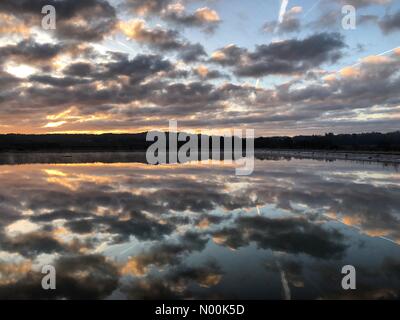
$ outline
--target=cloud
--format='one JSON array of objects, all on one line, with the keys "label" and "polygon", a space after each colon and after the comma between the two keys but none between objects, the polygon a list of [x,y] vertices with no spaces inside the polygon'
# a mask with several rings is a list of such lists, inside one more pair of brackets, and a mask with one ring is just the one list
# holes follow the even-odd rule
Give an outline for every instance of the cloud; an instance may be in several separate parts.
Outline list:
[{"label": "cloud", "polygon": [[0,19],[2,23],[0,27],[0,37],[2,34],[9,35],[16,35],[29,36],[30,34],[30,30],[23,22],[19,20],[15,17],[4,13],[0,13]]},{"label": "cloud", "polygon": [[29,271],[16,282],[0,286],[0,297],[3,299],[15,299],[22,300],[35,298],[38,299],[103,299],[110,295],[117,287],[119,276],[116,267],[102,256],[96,255],[79,255],[81,256],[61,257],[55,261],[55,266],[57,273],[57,290],[43,290],[40,284],[44,275],[39,272]]},{"label": "cloud", "polygon": [[297,16],[302,13],[302,7],[292,7],[289,11],[284,14],[278,21],[274,21],[268,22],[264,24],[263,29],[265,32],[272,33],[276,32],[280,34],[284,34],[288,33],[299,32],[301,28],[301,21]]},{"label": "cloud", "polygon": [[13,238],[4,237],[1,241],[2,243],[2,247],[7,250],[13,252],[17,252],[22,255],[27,257],[31,257],[36,255],[40,252],[45,253],[64,252],[69,250],[65,246],[55,239],[50,235],[43,232],[35,232],[31,233],[19,235]]},{"label": "cloud", "polygon": [[133,10],[137,14],[144,16],[150,16],[155,15],[170,23],[181,26],[188,27],[197,27],[202,29],[207,32],[214,32],[220,23],[221,19],[216,11],[207,7],[198,8],[192,13],[188,13],[183,3],[181,2],[175,2],[171,0],[152,0],[148,1],[144,0],[125,0],[125,6]]},{"label": "cloud", "polygon": [[[370,6],[377,6],[381,7],[390,5],[392,2],[392,0],[340,0],[331,1],[325,0],[321,2],[320,7],[321,11],[316,19],[305,25],[312,30],[318,29],[319,30],[326,30],[332,32],[332,30],[336,30],[338,32],[342,32],[342,23],[341,23],[343,16],[341,9],[342,6],[349,5],[355,7],[357,11]],[[377,24],[379,17],[375,14],[364,14],[357,12],[357,25],[360,25],[368,23],[372,23]]]},{"label": "cloud", "polygon": [[127,37],[140,43],[145,44],[154,49],[162,52],[169,51],[177,51],[179,58],[186,62],[192,62],[200,60],[202,57],[207,55],[202,45],[198,44],[193,44],[182,39],[178,31],[174,30],[164,29],[160,27],[152,28],[147,27],[143,20],[136,19],[131,21],[119,23],[119,28]]},{"label": "cloud", "polygon": [[67,77],[63,77],[41,76],[34,75],[34,76],[29,77],[30,82],[42,83],[40,84],[50,85],[54,87],[68,87],[89,83],[89,80],[86,80],[77,78]]},{"label": "cloud", "polygon": [[119,59],[102,65],[102,70],[96,74],[98,78],[110,79],[114,78],[119,75],[129,76],[131,83],[139,83],[144,80],[148,77],[155,75],[159,72],[165,71],[171,71],[173,67],[172,63],[168,60],[159,55],[152,54],[148,55],[140,54],[130,60],[126,57],[122,57]]},{"label": "cloud", "polygon": [[195,68],[191,71],[199,78],[203,80],[208,80],[222,78],[229,79],[229,76],[226,75],[217,70],[211,70],[207,67],[205,65],[201,65],[196,68]]},{"label": "cloud", "polygon": [[204,48],[201,44],[197,43],[195,44],[188,44],[183,47],[179,52],[179,58],[188,63],[198,61],[202,61],[203,57],[207,57],[207,54]]},{"label": "cloud", "polygon": [[[60,23],[73,24],[84,16],[108,18],[111,25],[104,23],[104,32],[93,25],[87,27],[96,34],[95,40],[84,40],[86,26],[81,30],[75,30],[76,36],[67,38],[50,31],[45,37],[42,31],[34,30],[26,35],[17,34],[0,45],[2,72],[0,101],[1,131],[67,132],[84,131],[140,131],[162,125],[162,117],[176,117],[183,127],[194,129],[204,127],[228,127],[240,124],[260,130],[260,134],[299,133],[323,133],[333,126],[340,132],[352,130],[378,130],[389,131],[395,128],[397,76],[395,72],[373,87],[374,72],[384,76],[388,73],[389,65],[361,66],[366,72],[350,67],[333,74],[322,70],[327,64],[336,62],[344,53],[345,39],[336,33],[326,33],[256,45],[254,49],[229,44],[209,56],[202,44],[184,37],[179,29],[169,29],[180,25],[166,19],[165,14],[174,12],[181,17],[197,14],[205,23],[202,28],[219,20],[209,7],[188,13],[186,9],[169,1],[134,1],[135,7],[148,6],[146,23],[128,12],[130,20],[117,20],[112,12],[122,8],[109,9],[111,2],[86,0],[81,2],[57,1]],[[36,10],[42,2],[35,0],[31,2],[21,0],[20,6],[16,7],[15,2],[5,1],[0,5],[0,13],[7,16],[6,21],[20,22],[29,29],[40,23]],[[288,7],[278,31],[285,33],[295,31],[301,7]],[[119,37],[121,34],[145,48],[146,54],[136,45],[139,54],[107,51],[120,47],[111,36]],[[276,87],[253,86],[246,82],[246,78],[258,78],[271,75],[282,75],[294,77],[287,82],[285,78],[277,80]],[[68,111],[74,111],[56,120],[50,118]],[[375,21],[375,15],[366,15],[364,21]],[[24,114],[31,114],[30,119],[23,118]],[[330,25],[327,17],[322,24]],[[350,83],[357,78],[362,82]],[[106,43],[99,42],[108,36]],[[366,88],[367,92],[361,93],[361,88]],[[362,121],[363,117],[368,117],[368,121]]]},{"label": "cloud", "polygon": [[87,62],[75,62],[70,64],[63,70],[64,74],[71,76],[81,77],[85,77],[93,75],[94,67],[93,65]]},{"label": "cloud", "polygon": [[57,57],[62,51],[62,46],[57,44],[53,44],[47,43],[43,44],[39,44],[30,39],[24,40],[16,44],[12,44],[0,47],[0,56],[2,59],[3,63],[9,60],[18,63],[31,64],[42,63],[46,63],[51,60]]},{"label": "cloud", "polygon": [[[281,218],[273,219],[257,216],[259,217],[241,217],[236,220],[236,227],[223,229],[214,233],[213,235],[215,243],[237,249],[241,247],[250,245],[251,242],[255,242],[259,248],[294,253],[304,253],[315,257],[327,259],[341,257],[347,248],[343,240],[343,235],[335,230],[328,230],[318,226],[302,218]],[[298,246],[299,242],[303,245]]]},{"label": "cloud", "polygon": [[340,22],[342,17],[341,12],[340,10],[329,10],[321,13],[317,19],[307,24],[308,27],[313,30],[317,29],[320,30],[329,30],[336,29],[337,31],[341,30],[342,27]]},{"label": "cloud", "polygon": [[379,22],[379,25],[384,34],[387,34],[400,31],[400,11],[395,12],[397,13],[391,14],[388,13],[384,16],[383,16]]},{"label": "cloud", "polygon": [[[396,92],[398,85],[396,70],[398,56],[392,56],[366,59],[360,66],[346,68],[336,73],[319,72],[313,69],[314,78],[306,80],[290,81],[286,84],[273,89],[257,88],[245,84],[236,86],[231,83],[215,84],[204,82],[205,69],[201,70],[189,71],[191,76],[198,77],[198,81],[188,80],[185,85],[180,81],[188,76],[188,72],[158,55],[145,55],[129,58],[124,55],[115,55],[108,61],[98,63],[86,62],[82,65],[82,72],[77,71],[81,65],[74,62],[60,70],[65,76],[34,75],[27,79],[20,79],[1,94],[3,98],[0,102],[3,120],[11,117],[17,110],[22,113],[29,112],[36,115],[30,122],[44,126],[50,121],[46,118],[50,114],[60,114],[75,105],[75,112],[68,117],[60,118],[53,122],[66,121],[60,129],[78,130],[82,128],[124,129],[163,123],[155,117],[169,116],[180,118],[183,126],[209,127],[230,126],[240,123],[263,128],[267,122],[270,130],[287,128],[294,124],[300,129],[309,127],[318,128],[324,133],[328,126],[334,125],[338,128],[355,128],[367,125],[356,121],[359,115],[352,111],[356,108],[362,114],[372,115],[378,111],[370,109],[377,105],[387,105],[382,112],[383,121],[368,121],[372,131],[378,127],[395,128],[395,121],[392,117],[396,103]],[[232,53],[227,49],[222,63],[235,63],[235,49],[241,57],[250,53],[237,47],[232,47]],[[229,109],[230,102],[252,109],[251,114],[245,115],[241,112]],[[324,116],[328,112],[340,116],[344,116],[348,120],[337,122]],[[201,112],[210,115],[211,120],[206,121],[203,117],[185,118]],[[79,119],[89,116],[94,118],[92,121],[83,122]],[[34,85],[18,89],[20,84],[28,82]],[[230,66],[233,70],[241,65],[237,64]],[[106,117],[105,120],[96,120],[95,117]],[[208,71],[212,70],[210,66],[204,64]],[[251,98],[256,90],[257,97]],[[144,118],[153,118],[150,122]],[[169,79],[175,79],[173,84]]]},{"label": "cloud", "polygon": [[64,40],[91,41],[99,41],[112,32],[116,22],[116,11],[106,0],[84,0],[80,1],[68,0],[59,1],[53,0],[21,0],[17,1],[5,0],[0,3],[0,12],[14,15],[16,18],[24,20],[25,24],[32,27],[40,25],[40,21],[42,17],[39,13],[45,5],[51,5],[56,8],[57,16],[57,27],[54,34],[57,38]]},{"label": "cloud", "polygon": [[372,56],[364,58],[359,66],[350,67],[342,69],[339,73],[330,74],[325,77],[325,82],[302,89],[290,91],[289,92],[282,90],[280,97],[283,100],[289,99],[292,103],[300,103],[300,101],[313,101],[314,109],[318,103],[324,110],[328,100],[331,105],[341,109],[367,108],[373,105],[397,104],[398,100],[395,96],[395,92],[398,90],[400,82],[399,75],[397,71],[397,67],[400,62],[396,55],[391,56]]},{"label": "cloud", "polygon": [[19,79],[4,71],[0,71],[0,88],[3,92],[4,93],[6,89],[15,88],[21,81],[21,79]]},{"label": "cloud", "polygon": [[341,51],[345,46],[342,36],[338,34],[320,33],[301,40],[286,40],[266,45],[257,45],[255,51],[251,52],[244,48],[240,48],[234,45],[226,47],[214,53],[210,59],[215,63],[227,66],[232,66],[235,74],[239,76],[252,77],[257,77],[275,74],[290,74],[304,72],[325,63],[332,62],[336,62],[342,55]]},{"label": "cloud", "polygon": [[94,226],[91,220],[76,220],[74,221],[69,221],[66,225],[73,233],[86,234],[90,233],[94,230]]},{"label": "cloud", "polygon": [[185,12],[185,9],[183,5],[178,3],[179,4],[169,5],[162,13],[162,15],[166,20],[178,25],[189,27],[199,27],[203,29],[207,32],[214,32],[217,27],[220,24],[221,20],[217,12],[207,7],[199,8],[195,12],[190,14]]},{"label": "cloud", "polygon": [[207,238],[199,234],[192,232],[188,232],[179,238],[180,241],[160,243],[153,246],[149,249],[136,255],[128,260],[126,264],[122,268],[122,273],[126,274],[130,274],[134,276],[142,276],[147,274],[151,266],[154,266],[160,268],[179,265],[183,258],[194,252],[201,252],[205,247],[208,240]]},{"label": "cloud", "polygon": [[169,5],[171,4],[172,0],[125,0],[125,5],[130,8],[134,10],[137,14],[144,15],[159,13]]},{"label": "cloud", "polygon": [[223,272],[217,263],[213,261],[210,261],[198,266],[188,266],[183,264],[168,270],[164,277],[150,275],[142,279],[136,279],[131,283],[123,287],[122,290],[131,299],[164,299],[164,300],[184,298],[198,298],[202,297],[190,291],[190,286],[196,285],[202,288],[209,288],[217,285],[221,280],[223,276]]},{"label": "cloud", "polygon": [[[88,160],[98,163],[90,166],[57,164],[57,169],[46,164],[38,164],[34,169],[21,166],[11,171],[5,166],[1,170],[0,205],[2,213],[0,221],[0,269],[7,277],[2,279],[0,286],[0,297],[61,299],[99,299],[116,297],[131,298],[190,298],[233,297],[244,292],[243,285],[236,292],[225,280],[235,275],[221,254],[214,260],[208,261],[209,252],[217,243],[222,251],[240,263],[241,255],[257,249],[262,251],[241,269],[248,280],[246,287],[254,291],[254,282],[266,267],[269,276],[278,277],[276,263],[265,265],[273,250],[289,285],[300,289],[291,291],[293,297],[317,298],[322,291],[328,296],[336,292],[338,282],[327,274],[331,267],[338,278],[337,265],[343,265],[340,259],[362,246],[374,247],[378,244],[389,250],[394,245],[376,237],[386,237],[395,241],[400,240],[398,212],[400,201],[399,177],[384,168],[373,174],[361,166],[347,170],[343,166],[331,163],[328,168],[323,161],[301,170],[288,159],[262,157],[254,174],[241,182],[238,189],[230,168],[219,166],[204,166],[150,167],[133,163],[129,155],[120,154],[115,164],[102,165],[97,162],[111,160],[105,154],[100,158],[90,154]],[[373,296],[375,288],[387,288],[393,290],[398,287],[399,276],[393,270],[398,269],[398,261],[384,260],[387,250],[379,250],[384,253],[376,258],[383,263],[375,269],[360,262],[359,282],[363,297]],[[46,257],[57,269],[57,292],[43,291],[40,286],[42,274],[35,269]],[[10,226],[20,219],[28,219],[40,228],[36,231],[18,235],[6,233]],[[53,161],[37,155],[19,155],[38,161]],[[317,292],[308,289],[310,280],[322,288]],[[272,290],[269,295],[280,298],[280,288]],[[82,155],[74,155],[70,162],[83,161]],[[303,270],[312,270],[313,278],[304,277]],[[199,258],[200,263],[191,264],[193,257]],[[59,177],[60,181],[48,181],[49,177]],[[101,257],[98,252],[105,252],[109,258]],[[356,251],[362,254],[368,252],[367,248]],[[365,276],[361,270],[368,270],[369,276]],[[260,208],[260,217],[256,212],[256,205]],[[239,249],[235,253],[227,249]],[[272,217],[269,210],[275,211]]]},{"label": "cloud", "polygon": [[128,22],[120,22],[119,26],[121,31],[130,39],[136,40],[140,43],[148,44],[153,47],[157,49],[164,50],[176,50],[182,47],[182,43],[178,39],[179,35],[177,31],[170,30],[166,30],[159,27],[152,29],[146,27],[144,21],[136,19]]}]

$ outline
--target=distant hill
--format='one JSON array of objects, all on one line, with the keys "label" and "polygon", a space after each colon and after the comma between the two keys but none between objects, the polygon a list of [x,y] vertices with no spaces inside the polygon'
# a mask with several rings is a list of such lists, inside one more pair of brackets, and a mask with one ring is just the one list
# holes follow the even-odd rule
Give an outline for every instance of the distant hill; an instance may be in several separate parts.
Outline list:
[{"label": "distant hill", "polygon": [[[24,135],[14,134],[0,135],[0,152],[13,151],[45,151],[49,152],[66,151],[145,151],[153,142],[146,142],[146,133],[140,133],[138,134],[104,134],[100,135],[80,134],[60,134],[38,135]],[[256,149],[305,149],[311,150],[315,149],[326,150],[381,151],[400,151],[400,131],[385,134],[379,133],[345,134],[335,135],[330,133],[322,135],[287,137],[264,137],[256,138],[254,142]],[[184,144],[184,142],[180,142],[178,145]]]}]

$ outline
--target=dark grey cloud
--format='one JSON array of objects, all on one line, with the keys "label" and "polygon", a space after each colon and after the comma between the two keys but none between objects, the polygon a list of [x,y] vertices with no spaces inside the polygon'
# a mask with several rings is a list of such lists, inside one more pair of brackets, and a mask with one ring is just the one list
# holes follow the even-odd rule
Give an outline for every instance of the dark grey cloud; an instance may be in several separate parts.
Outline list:
[{"label": "dark grey cloud", "polygon": [[107,63],[102,66],[104,68],[104,72],[98,74],[99,77],[114,78],[118,75],[122,75],[129,76],[132,83],[137,83],[142,81],[148,77],[154,75],[159,72],[164,71],[171,71],[173,67],[172,63],[168,60],[159,55],[145,55],[141,54],[130,60],[126,57],[123,58],[114,62]]},{"label": "dark grey cloud", "polygon": [[16,62],[27,64],[47,63],[50,60],[56,57],[62,52],[62,45],[56,44],[39,44],[31,40],[23,40],[18,43],[14,45],[8,45],[0,47],[0,56],[3,64],[8,60],[12,60]]},{"label": "dark grey cloud", "polygon": [[163,51],[176,50],[182,47],[184,42],[181,41],[179,31],[162,28],[160,27],[150,28],[146,26],[144,20],[135,20],[130,22],[120,24],[120,30],[124,33],[130,38],[140,43],[145,44],[155,49]]},{"label": "dark grey cloud", "polygon": [[34,215],[29,219],[33,222],[46,223],[54,221],[52,220],[63,219],[73,221],[76,219],[85,218],[90,216],[91,215],[89,212],[85,212],[73,211],[65,209],[61,209],[59,210],[53,210],[48,213]]},{"label": "dark grey cloud", "polygon": [[138,254],[131,258],[135,263],[136,268],[139,273],[146,273],[146,271],[149,267],[154,266],[158,268],[162,268],[170,266],[179,266],[184,258],[194,252],[200,252],[204,250],[206,245],[209,240],[206,236],[190,231],[181,236],[175,241],[166,241],[163,243],[158,243],[149,249]]},{"label": "dark grey cloud", "polygon": [[44,232],[34,232],[32,233],[24,234],[11,238],[3,236],[1,240],[2,244],[2,248],[7,250],[11,252],[17,252],[22,255],[28,257],[32,257],[42,253],[68,252],[69,250],[62,244],[58,240],[54,239],[51,235]]},{"label": "dark grey cloud", "polygon": [[0,90],[4,91],[2,92],[4,93],[6,89],[15,88],[22,80],[15,77],[8,73],[4,71],[0,70]]},{"label": "dark grey cloud", "polygon": [[193,13],[182,12],[174,10],[168,10],[162,15],[164,19],[173,23],[179,26],[192,27],[197,27],[201,28],[206,32],[211,33],[215,31],[221,22],[217,13],[209,8],[205,7],[197,10]]},{"label": "dark grey cloud", "polygon": [[[171,62],[160,55],[156,54],[145,55],[145,54],[138,55],[131,59],[124,53],[119,55],[113,55],[112,61],[96,64],[89,62],[78,62],[70,64],[63,69],[64,77],[57,78],[37,75],[31,77],[32,80],[57,84],[76,84],[71,90],[74,90],[76,95],[76,103],[81,103],[99,93],[98,98],[107,101],[112,102],[110,95],[114,94],[118,96],[117,89],[121,95],[123,91],[132,90],[131,94],[123,92],[127,102],[133,100],[136,95],[142,90],[151,86],[147,85],[132,87],[151,77],[154,77],[161,73],[172,76],[179,77],[179,73]],[[88,87],[79,85],[90,84],[96,81],[113,81],[118,80],[120,76],[128,77],[129,83],[123,86],[118,89],[114,86],[110,86],[103,91],[95,90],[91,93],[85,92]],[[60,92],[54,91],[54,96],[59,93],[61,97],[65,96]],[[41,94],[41,90],[35,90],[35,94]]]},{"label": "dark grey cloud", "polygon": [[73,221],[69,221],[66,225],[72,232],[80,234],[84,234],[91,233],[94,229],[94,225],[92,221],[90,220],[75,220]]},{"label": "dark grey cloud", "polygon": [[236,227],[223,229],[214,233],[214,237],[220,238],[219,243],[235,249],[250,245],[251,242],[255,242],[259,248],[277,250],[296,254],[303,253],[320,258],[337,258],[342,256],[346,249],[343,235],[336,230],[325,229],[302,218],[293,218],[271,219],[264,217],[241,217],[236,220]]},{"label": "dark grey cloud", "polygon": [[[69,10],[67,6],[59,8],[55,4],[58,16],[62,15],[58,22],[56,32],[57,37],[61,39],[84,41],[100,41],[114,30],[117,20],[115,8],[106,1],[100,0],[86,0],[82,1],[69,1],[76,3],[76,7],[71,10],[71,18],[69,19],[63,17],[64,12]],[[82,21],[77,25],[76,20]]]},{"label": "dark grey cloud", "polygon": [[127,37],[132,39],[153,49],[163,53],[170,51],[175,51],[178,53],[178,57],[186,62],[194,62],[207,55],[202,45],[198,43],[194,44],[182,38],[181,34],[176,30],[167,29],[159,27],[151,28],[147,27],[144,21],[140,20],[136,20],[120,24],[120,29]]},{"label": "dark grey cloud", "polygon": [[64,0],[60,1],[52,0],[19,0],[15,1],[5,0],[0,3],[0,12],[13,15],[20,19],[22,18],[28,26],[38,26],[43,16],[41,13],[42,8],[47,5],[51,5],[56,8],[57,18],[57,27],[53,34],[58,38],[66,40],[89,41],[98,41],[103,39],[103,37],[113,31],[117,20],[115,8],[105,0],[82,0],[78,1],[72,0]]},{"label": "dark grey cloud", "polygon": [[223,98],[220,92],[211,84],[200,82],[191,82],[187,84],[178,83],[174,84],[169,84],[163,87],[163,90],[156,92],[157,93],[148,99],[160,106],[176,106],[192,108],[192,111],[198,110],[198,112],[205,110],[220,102]]},{"label": "dark grey cloud", "polygon": [[28,77],[30,81],[52,86],[55,87],[69,87],[87,83],[90,81],[82,79],[77,78],[67,77],[60,77],[60,78],[49,76],[44,76],[35,75],[35,76]]},{"label": "dark grey cloud", "polygon": [[164,300],[188,298],[194,299],[202,297],[198,294],[190,290],[190,286],[197,285],[195,286],[206,288],[211,287],[218,284],[224,274],[220,267],[216,262],[211,260],[202,265],[194,266],[190,266],[183,264],[170,269],[168,271],[163,277],[150,275],[142,279],[138,278],[127,285],[122,287],[122,291],[127,294],[128,298],[133,299],[162,299]]},{"label": "dark grey cloud", "polygon": [[217,13],[213,10],[207,7],[203,7],[196,10],[192,13],[187,12],[184,6],[185,3],[195,1],[185,1],[178,3],[176,1],[168,0],[152,0],[148,1],[144,0],[125,0],[124,6],[131,9],[136,13],[142,15],[156,15],[168,22],[175,25],[187,27],[197,27],[202,29],[206,32],[214,32],[221,22]]},{"label": "dark grey cloud", "polygon": [[152,241],[156,240],[160,240],[173,232],[175,228],[170,224],[166,224],[158,222],[154,219],[146,218],[142,215],[137,215],[139,216],[133,217],[128,221],[124,221],[116,218],[109,218],[103,217],[94,219],[93,224],[100,226],[112,234],[116,234],[115,243],[120,243],[125,242],[129,240],[131,236],[135,236],[137,239],[145,241],[146,240]]},{"label": "dark grey cloud", "polygon": [[188,63],[193,62],[200,61],[202,58],[207,56],[207,52],[206,54],[204,47],[200,44],[198,43],[196,44],[187,44],[182,47],[179,51],[178,56],[179,58]]},{"label": "dark grey cloud", "polygon": [[314,105],[313,110],[326,111],[330,109],[335,110],[354,110],[354,108],[367,108],[373,105],[386,104],[395,105],[399,102],[396,93],[399,89],[400,81],[398,70],[399,61],[396,56],[385,58],[370,58],[377,61],[369,63],[365,62],[358,68],[354,68],[354,76],[334,78],[326,84],[322,83],[314,84],[302,89],[294,90],[286,90],[289,88],[280,88],[278,92],[280,100],[295,103],[310,101]]},{"label": "dark grey cloud", "polygon": [[170,0],[125,0],[125,5],[129,8],[133,9],[136,13],[143,13],[147,14],[148,13],[152,14],[159,13],[174,1]]},{"label": "dark grey cloud", "polygon": [[40,272],[30,271],[15,283],[0,285],[0,295],[1,299],[15,299],[19,300],[34,299],[104,299],[112,293],[117,288],[119,276],[117,268],[104,257],[99,255],[80,255],[78,256],[64,256],[56,260],[54,266],[57,272],[57,283],[56,281],[57,290],[43,290],[41,284],[43,276]]},{"label": "dark grey cloud", "polygon": [[192,69],[192,73],[197,77],[202,80],[224,79],[230,79],[230,77],[228,75],[221,72],[217,70],[209,70],[208,68],[199,66],[200,67]]},{"label": "dark grey cloud", "polygon": [[63,72],[67,75],[72,76],[83,77],[90,76],[93,72],[94,66],[91,64],[87,62],[74,62],[66,67]]},{"label": "dark grey cloud", "polygon": [[389,34],[391,33],[400,31],[400,11],[396,11],[398,12],[392,14],[388,13],[384,16],[383,16],[379,22],[379,25],[381,29],[385,34]]},{"label": "dark grey cloud", "polygon": [[239,76],[253,77],[257,77],[275,74],[290,74],[304,72],[325,63],[332,62],[336,62],[342,55],[341,50],[346,46],[342,36],[338,34],[320,33],[301,40],[294,39],[263,45],[258,45],[253,52],[246,51],[247,49],[231,46],[224,48],[219,51],[220,55],[214,55],[211,60],[218,64],[232,66],[235,74]]}]

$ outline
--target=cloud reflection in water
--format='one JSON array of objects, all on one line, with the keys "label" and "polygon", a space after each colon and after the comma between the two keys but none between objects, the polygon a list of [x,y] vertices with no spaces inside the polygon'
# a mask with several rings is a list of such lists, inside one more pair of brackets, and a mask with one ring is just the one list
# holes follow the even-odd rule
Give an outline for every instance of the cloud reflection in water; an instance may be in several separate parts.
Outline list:
[{"label": "cloud reflection in water", "polygon": [[[310,160],[257,160],[254,174],[248,177],[236,177],[230,166],[197,164],[150,166],[140,163],[44,164],[0,165],[0,298],[134,299],[231,298],[277,299],[284,298],[281,278],[285,279],[286,295],[294,299],[339,298],[399,298],[400,291],[400,174],[393,169],[371,164],[338,161],[333,163]],[[350,292],[341,291],[341,266],[352,263],[357,269],[358,291]],[[57,291],[41,290],[41,265],[50,263],[57,268]]]}]

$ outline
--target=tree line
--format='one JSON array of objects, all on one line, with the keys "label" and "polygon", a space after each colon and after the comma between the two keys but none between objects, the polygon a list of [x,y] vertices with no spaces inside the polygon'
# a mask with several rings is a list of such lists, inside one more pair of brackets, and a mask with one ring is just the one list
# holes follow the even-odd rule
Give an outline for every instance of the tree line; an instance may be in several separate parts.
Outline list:
[{"label": "tree line", "polygon": [[[0,152],[11,151],[45,151],[49,152],[64,151],[144,151],[154,142],[150,141],[146,141],[146,133],[139,133],[137,134],[104,134],[100,135],[84,134],[59,134],[37,135],[26,135],[12,134],[0,135]],[[387,133],[338,134],[328,133],[324,135],[301,136],[289,137],[285,136],[279,137],[260,137],[255,139],[254,143],[255,149],[295,149],[318,150],[337,150],[360,151],[400,151],[400,131]],[[179,142],[179,146],[186,142]]]}]

